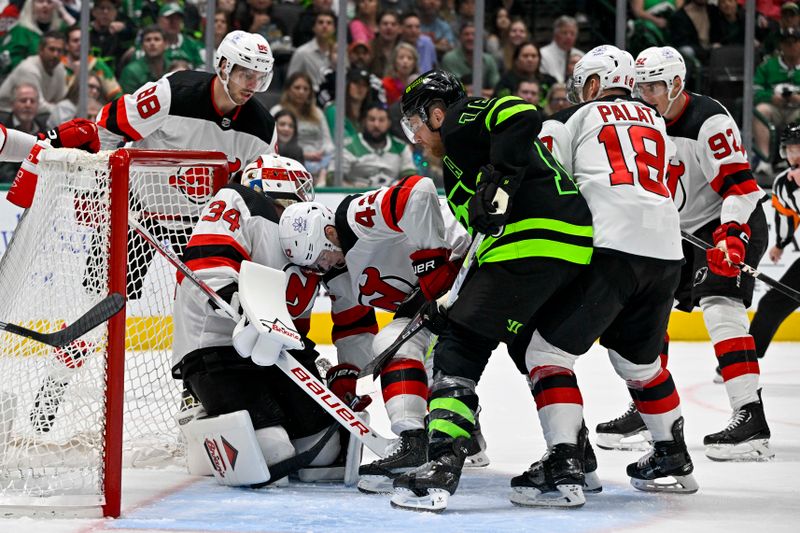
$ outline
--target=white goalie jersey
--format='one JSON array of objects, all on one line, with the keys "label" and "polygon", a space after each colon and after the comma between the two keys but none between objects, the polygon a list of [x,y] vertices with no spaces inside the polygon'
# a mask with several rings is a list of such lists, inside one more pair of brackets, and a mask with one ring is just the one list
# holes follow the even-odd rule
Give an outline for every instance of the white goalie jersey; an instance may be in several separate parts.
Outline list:
[{"label": "white goalie jersey", "polygon": [[[262,194],[238,184],[229,184],[220,190],[205,208],[182,257],[185,264],[213,289],[229,300],[237,288],[238,273],[242,261],[247,260],[286,272],[286,287],[278,289],[286,292],[287,307],[293,319],[309,315],[318,291],[319,279],[316,275],[308,275],[287,260],[280,244],[278,229],[278,216],[273,203]],[[231,337],[235,324],[232,320],[214,312],[205,293],[178,273],[178,281],[174,309],[173,365],[178,364],[185,355],[203,348],[231,345]],[[307,323],[296,324],[302,333],[308,330]]]},{"label": "white goalie jersey", "polygon": [[[444,201],[439,199],[434,183],[428,178],[413,175],[400,181],[396,185],[349,197],[338,208],[336,214],[336,226],[345,256],[347,271],[331,272],[325,279],[334,303],[351,313],[354,308],[374,308],[394,312],[406,298],[418,285],[410,255],[418,250],[444,248],[451,250],[451,259],[457,259],[464,255],[469,246],[470,238],[466,231],[455,219]],[[367,335],[368,331],[352,328],[347,332],[334,333],[333,339],[339,354],[348,354],[348,361],[360,367],[372,358],[372,335]],[[334,323],[337,310],[334,306]]]},{"label": "white goalie jersey", "polygon": [[677,152],[671,160],[667,184],[679,210],[682,230],[692,233],[713,221],[746,223],[763,194],[753,177],[737,125],[726,109],[718,102],[710,97],[686,92],[687,102],[679,115],[667,124],[667,132],[677,147]]},{"label": "white goalie jersey", "polygon": [[666,186],[667,169],[670,158],[675,152],[675,145],[667,136],[664,120],[653,108],[638,100],[613,96],[585,103],[558,113],[544,123],[539,137],[575,180],[592,213],[595,248],[617,251],[638,256],[674,261],[683,259],[678,213]]}]

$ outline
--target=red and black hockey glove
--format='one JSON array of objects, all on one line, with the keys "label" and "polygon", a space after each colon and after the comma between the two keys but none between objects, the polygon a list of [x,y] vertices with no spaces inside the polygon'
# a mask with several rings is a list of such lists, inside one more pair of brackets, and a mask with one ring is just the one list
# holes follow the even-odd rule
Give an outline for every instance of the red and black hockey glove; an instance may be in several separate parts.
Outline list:
[{"label": "red and black hockey glove", "polygon": [[[728,277],[734,277],[739,275],[740,270],[738,266],[744,260],[751,233],[750,227],[746,224],[739,224],[735,222],[728,222],[719,226],[713,233],[713,240],[715,247],[707,250],[707,262],[710,270],[717,275]],[[724,241],[727,252],[715,246]]]},{"label": "red and black hockey glove", "polygon": [[443,248],[419,250],[409,255],[412,261],[414,273],[418,277],[421,290],[427,300],[435,300],[449,289],[454,281],[459,269],[457,265],[449,260],[450,250]]},{"label": "red and black hockey glove", "polygon": [[77,118],[66,122],[47,132],[38,134],[40,139],[49,141],[54,148],[78,148],[93,153],[100,151],[100,142],[98,134],[98,128],[96,124],[88,119]]},{"label": "red and black hockey glove", "polygon": [[[337,397],[349,404],[356,395],[356,386],[359,370],[356,366],[347,363],[344,363],[331,367],[326,374],[326,379],[328,387]],[[353,408],[354,411],[363,411],[371,403],[372,399],[368,395],[360,398]]]},{"label": "red and black hockey glove", "polygon": [[486,165],[480,169],[480,176],[475,194],[471,200],[468,209],[469,225],[479,232],[489,235],[496,234],[502,226],[504,226],[510,214],[513,197],[519,187],[519,180],[514,176],[504,176],[491,165]]},{"label": "red and black hockey glove", "polygon": [[38,165],[40,152],[48,147],[47,143],[41,141],[37,141],[32,148],[25,160],[23,160],[12,184],[7,194],[8,201],[15,205],[24,209],[31,207],[38,180]]}]

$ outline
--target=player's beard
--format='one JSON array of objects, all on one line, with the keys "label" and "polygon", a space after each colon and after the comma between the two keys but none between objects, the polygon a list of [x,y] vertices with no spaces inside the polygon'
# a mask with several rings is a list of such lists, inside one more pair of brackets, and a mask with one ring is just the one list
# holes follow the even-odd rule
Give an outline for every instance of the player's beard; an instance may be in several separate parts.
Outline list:
[{"label": "player's beard", "polygon": [[433,145],[425,145],[424,151],[428,157],[432,157],[440,159],[445,156],[445,151],[443,143],[438,142]]}]

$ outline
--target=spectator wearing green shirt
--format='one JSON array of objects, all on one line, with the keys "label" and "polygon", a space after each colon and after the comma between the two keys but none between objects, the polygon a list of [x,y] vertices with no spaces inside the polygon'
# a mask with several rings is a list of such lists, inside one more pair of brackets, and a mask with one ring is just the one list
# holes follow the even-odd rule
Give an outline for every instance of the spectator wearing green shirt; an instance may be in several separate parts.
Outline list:
[{"label": "spectator wearing green shirt", "polygon": [[[183,34],[184,26],[184,9],[177,3],[167,3],[160,8],[157,20],[157,25],[163,32],[166,43],[167,51],[176,50],[180,50],[188,58],[191,65],[196,68],[202,67],[204,63],[203,58],[203,48],[201,44],[194,39]],[[136,59],[142,58],[145,54],[141,49],[137,49],[136,55]]]},{"label": "spectator wearing green shirt", "polygon": [[120,76],[120,81],[123,91],[127,94],[131,94],[147,82],[159,80],[167,71],[168,67],[166,52],[167,46],[163,30],[157,26],[152,25],[145,28],[142,32],[142,40],[141,45],[143,53],[143,58],[133,60],[124,67]]},{"label": "spectator wearing green shirt", "polygon": [[55,4],[52,0],[27,0],[21,11],[17,24],[8,32],[0,46],[0,63],[2,67],[0,73],[5,74],[9,72],[24,59],[38,53],[40,40],[43,34],[52,30],[61,30],[63,23]]},{"label": "spectator wearing green shirt", "polygon": [[[756,69],[753,81],[754,85],[756,110],[779,130],[786,124],[800,119],[800,28],[783,28],[781,32],[778,54],[766,58]],[[753,125],[754,140],[757,148],[761,154],[770,156],[770,135],[767,125],[757,119]],[[756,173],[772,175],[772,169],[769,161],[762,161],[755,169]]]},{"label": "spectator wearing green shirt", "polygon": [[[442,68],[450,72],[459,78],[472,72],[472,60],[474,49],[475,29],[473,23],[468,22],[463,24],[459,33],[459,46],[444,55],[441,64]],[[482,53],[483,77],[482,85],[484,97],[490,97],[499,81],[499,71],[494,58],[489,53]]]},{"label": "spectator wearing green shirt", "polygon": [[[78,74],[80,67],[80,53],[81,31],[79,26],[75,25],[69,28],[66,33],[66,53],[61,60],[65,67],[68,92],[77,81]],[[90,55],[88,59],[89,63],[89,72],[97,77],[101,85],[101,98],[106,102],[117,98],[122,94],[122,90],[111,68],[101,59]]]}]

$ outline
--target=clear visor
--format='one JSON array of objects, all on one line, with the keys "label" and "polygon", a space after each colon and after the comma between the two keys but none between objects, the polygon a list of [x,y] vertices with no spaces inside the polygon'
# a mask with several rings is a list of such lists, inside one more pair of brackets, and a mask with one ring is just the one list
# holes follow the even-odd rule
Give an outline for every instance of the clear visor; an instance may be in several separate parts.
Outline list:
[{"label": "clear visor", "polygon": [[407,138],[412,144],[416,144],[416,134],[425,123],[427,118],[425,115],[424,110],[420,110],[409,116],[403,116],[401,120],[402,128]]},{"label": "clear visor", "polygon": [[575,77],[571,77],[567,82],[567,98],[570,103],[574,104],[578,104],[582,103],[583,97],[582,98],[583,83],[577,83]]},{"label": "clear visor", "polygon": [[261,72],[236,65],[231,72],[229,82],[237,85],[240,87],[257,92],[261,92],[266,91],[271,81],[272,72]]},{"label": "clear visor", "polygon": [[320,274],[325,274],[334,267],[339,268],[344,266],[344,255],[339,251],[326,249],[321,251],[314,263],[302,268]]},{"label": "clear visor", "polygon": [[659,98],[667,94],[668,91],[666,83],[662,81],[657,81],[655,82],[646,82],[636,83],[634,89],[634,96],[641,98],[647,101],[655,98]]}]

